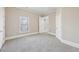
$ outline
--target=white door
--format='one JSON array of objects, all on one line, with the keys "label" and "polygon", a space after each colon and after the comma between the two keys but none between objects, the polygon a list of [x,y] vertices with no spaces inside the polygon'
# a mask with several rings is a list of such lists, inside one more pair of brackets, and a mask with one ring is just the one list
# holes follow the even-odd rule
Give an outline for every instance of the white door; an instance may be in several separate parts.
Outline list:
[{"label": "white door", "polygon": [[5,39],[5,13],[4,15],[5,11],[4,13],[4,8],[0,7],[0,49],[5,40],[4,37]]},{"label": "white door", "polygon": [[44,16],[46,17],[39,17],[39,32],[48,32],[49,30],[49,21],[48,16]]}]

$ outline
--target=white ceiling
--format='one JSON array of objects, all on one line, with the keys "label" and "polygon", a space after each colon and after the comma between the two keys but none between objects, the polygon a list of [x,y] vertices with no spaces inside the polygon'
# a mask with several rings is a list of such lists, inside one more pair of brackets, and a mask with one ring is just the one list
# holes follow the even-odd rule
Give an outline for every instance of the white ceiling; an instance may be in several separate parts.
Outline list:
[{"label": "white ceiling", "polygon": [[18,7],[21,9],[34,13],[41,16],[45,16],[49,14],[54,13],[56,12],[56,8],[54,7]]}]

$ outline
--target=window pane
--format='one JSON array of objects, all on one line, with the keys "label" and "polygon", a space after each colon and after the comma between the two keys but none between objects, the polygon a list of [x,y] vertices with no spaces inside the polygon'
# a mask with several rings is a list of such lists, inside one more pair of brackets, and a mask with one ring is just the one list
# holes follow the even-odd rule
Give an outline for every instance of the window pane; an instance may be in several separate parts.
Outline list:
[{"label": "window pane", "polygon": [[28,32],[28,17],[22,16],[20,18],[20,27],[21,25],[20,30],[22,32]]}]

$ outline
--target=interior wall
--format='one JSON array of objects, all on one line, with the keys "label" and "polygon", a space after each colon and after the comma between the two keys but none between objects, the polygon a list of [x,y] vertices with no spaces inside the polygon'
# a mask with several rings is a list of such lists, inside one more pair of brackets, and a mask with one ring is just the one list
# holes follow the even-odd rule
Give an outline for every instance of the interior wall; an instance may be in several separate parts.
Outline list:
[{"label": "interior wall", "polygon": [[54,33],[52,34],[56,34],[56,13],[53,13],[47,16],[49,16],[49,32]]},{"label": "interior wall", "polygon": [[23,34],[25,33],[20,33],[19,30],[19,17],[22,16],[29,16],[29,29],[30,29],[29,33],[30,33],[38,32],[38,16],[32,13],[30,13],[26,11],[20,9],[9,7],[7,8],[5,8],[6,22],[6,37],[15,36],[16,35]]},{"label": "interior wall", "polygon": [[62,26],[63,36],[62,36],[64,40],[66,40],[74,42],[79,43],[79,8],[77,7],[73,7],[71,8],[62,8]]},{"label": "interior wall", "polygon": [[56,13],[56,37],[60,39],[62,38],[62,8],[57,8]]},{"label": "interior wall", "polygon": [[[26,34],[24,33],[20,33],[19,30],[19,17],[22,16],[29,16],[29,27],[30,31],[27,33],[31,33],[38,32],[39,28],[38,25],[39,27],[39,22],[38,24],[39,20],[39,16],[29,12],[16,8],[10,7],[6,8],[5,9],[6,14],[5,12],[6,15],[6,37],[15,36],[15,35]],[[54,33],[52,34],[56,34],[56,13],[52,13],[48,15],[49,17],[49,32]]]},{"label": "interior wall", "polygon": [[4,7],[0,7],[0,50],[5,41],[5,8]]}]

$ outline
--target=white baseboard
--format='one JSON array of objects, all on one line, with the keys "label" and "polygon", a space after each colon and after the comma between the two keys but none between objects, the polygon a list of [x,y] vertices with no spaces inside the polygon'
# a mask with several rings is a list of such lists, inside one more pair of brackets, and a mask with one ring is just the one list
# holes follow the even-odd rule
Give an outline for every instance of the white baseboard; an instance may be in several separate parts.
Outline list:
[{"label": "white baseboard", "polygon": [[18,38],[31,35],[37,34],[40,33],[38,34],[44,33],[45,34],[56,35],[54,33],[46,32],[34,32],[36,33],[31,33],[18,35],[9,37],[6,37],[6,41],[7,40]]},{"label": "white baseboard", "polygon": [[59,37],[57,37],[61,42],[70,46],[77,48],[79,48],[79,44],[66,40],[63,39]]},{"label": "white baseboard", "polygon": [[0,45],[0,50],[5,42],[5,40],[3,40]]},{"label": "white baseboard", "polygon": [[36,32],[34,33],[23,34],[10,37],[6,37],[6,41],[7,40],[18,38],[31,35],[38,34],[38,32]]},{"label": "white baseboard", "polygon": [[79,44],[66,40],[62,40],[62,43],[64,43],[73,47],[79,48]]},{"label": "white baseboard", "polygon": [[[52,35],[54,35],[63,43],[73,47],[79,48],[79,44],[66,40],[65,40],[60,37],[56,36],[56,34],[48,32],[47,33],[47,34]],[[7,37],[6,40],[8,40],[18,38],[31,35],[38,34],[40,33],[38,32],[34,33],[31,33],[19,35],[10,37]]]},{"label": "white baseboard", "polygon": [[47,32],[48,34],[56,36],[56,34],[55,33]]}]

